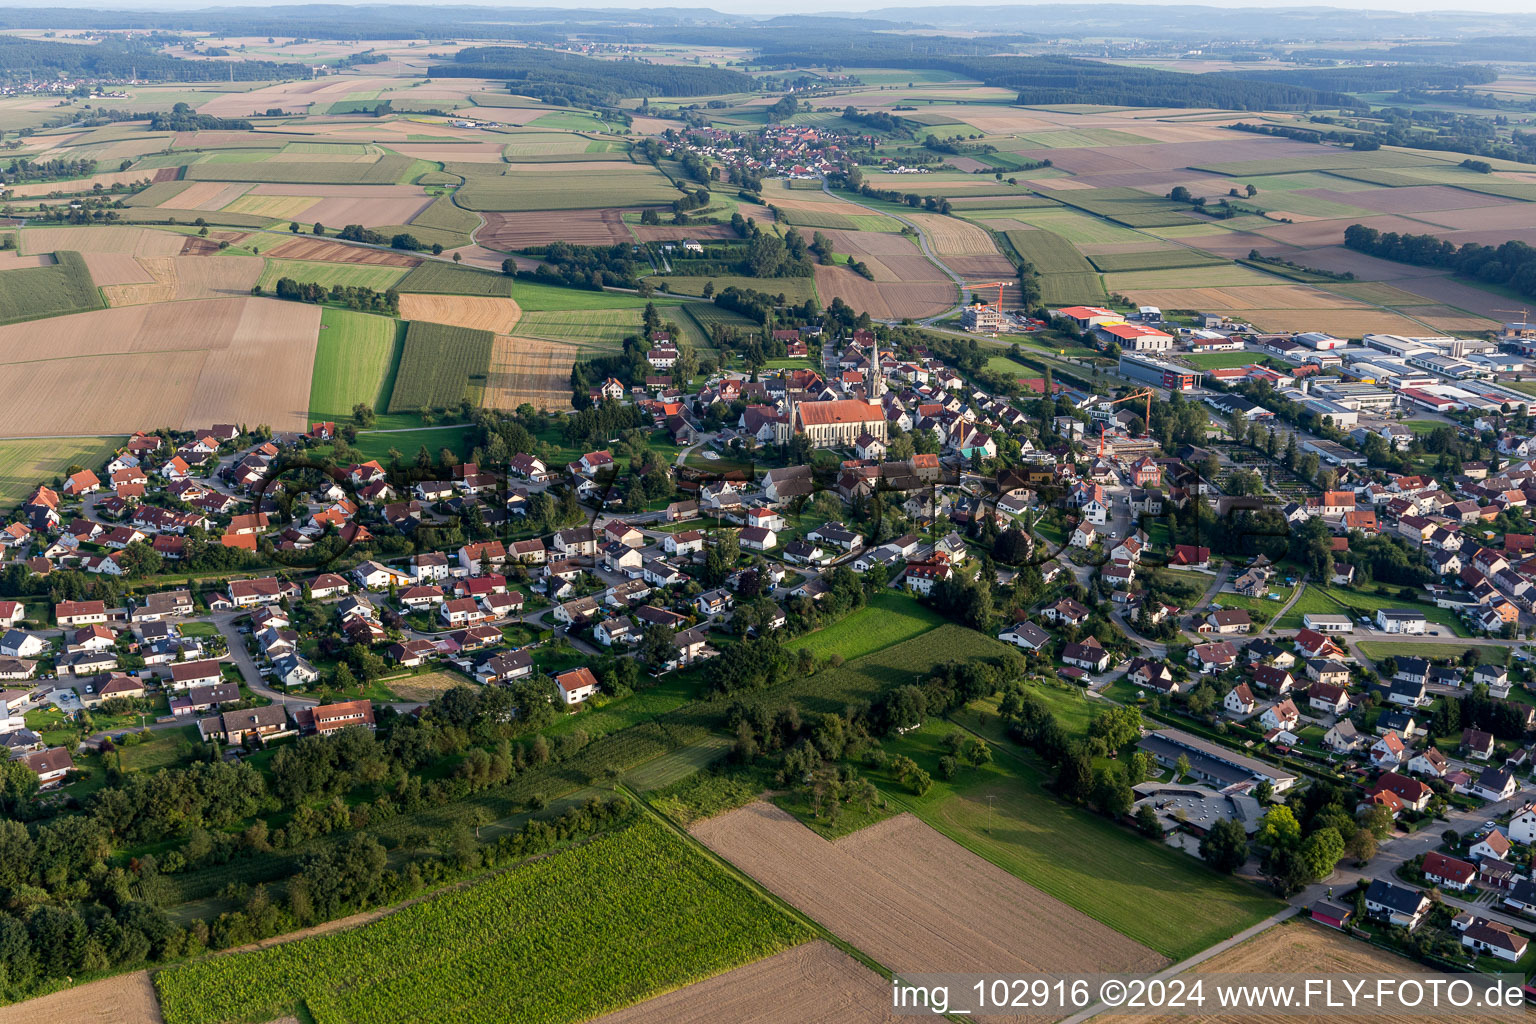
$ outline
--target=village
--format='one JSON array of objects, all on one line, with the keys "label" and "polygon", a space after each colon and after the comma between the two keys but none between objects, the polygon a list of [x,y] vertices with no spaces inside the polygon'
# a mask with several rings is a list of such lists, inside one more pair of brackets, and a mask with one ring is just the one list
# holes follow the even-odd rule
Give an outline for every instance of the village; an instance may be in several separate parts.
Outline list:
[{"label": "village", "polygon": [[[743,639],[817,621],[816,605],[849,586],[905,593],[954,614],[981,577],[1019,612],[995,634],[1071,687],[1150,716],[1137,745],[1169,777],[1137,783],[1129,816],[1196,856],[1221,822],[1252,840],[1278,797],[1315,776],[1342,781],[1383,835],[1359,907],[1301,885],[1314,916],[1376,915],[1412,930],[1430,909],[1420,889],[1440,888],[1465,947],[1511,962],[1524,957],[1536,890],[1521,868],[1536,834],[1536,806],[1527,800],[1536,717],[1525,648],[1536,572],[1531,535],[1490,531],[1536,496],[1536,470],[1519,458],[1522,439],[1505,428],[1485,460],[1462,460],[1453,474],[1383,472],[1343,444],[1308,435],[1291,471],[1278,459],[1256,474],[1237,445],[1264,454],[1252,435],[1291,401],[1334,432],[1352,426],[1350,401],[1381,415],[1426,386],[1389,377],[1392,339],[1368,338],[1357,353],[1307,346],[1331,362],[1298,361],[1296,378],[1255,363],[1240,380],[1263,379],[1251,402],[1221,386],[1238,376],[1210,370],[1216,390],[1163,376],[1156,414],[1147,388],[1119,399],[1036,378],[1015,399],[988,393],[922,346],[881,341],[885,328],[857,328],[838,339],[814,327],[773,332],[792,358],[808,361],[819,345],[825,366],[713,378],[691,395],[671,386],[677,350],[663,333],[650,340],[651,378],[632,392],[610,379],[587,396],[598,405],[633,405],[673,443],[720,453],[787,451],[787,464],[761,472],[684,473],[639,509],[629,509],[614,451],[591,450],[563,466],[525,452],[496,467],[471,463],[401,473],[371,460],[272,486],[293,457],[337,439],[338,424],[317,422],[305,436],[255,438],[230,423],[180,436],[141,432],[104,465],[34,489],[3,532],[11,589],[95,577],[125,585],[121,601],[22,598],[0,603],[5,746],[46,791],[77,787],[75,758],[182,723],[232,758],[296,736],[373,726],[379,709],[409,714],[421,701],[343,696],[391,673],[429,673],[551,701],[571,714],[616,696],[614,664],[658,677],[704,664]],[[215,577],[163,590],[189,552],[213,547],[259,559],[328,554],[316,571]],[[481,538],[405,555],[379,542],[473,516]],[[1217,511],[1279,526],[1269,537],[1204,536],[1206,518]],[[1381,586],[1380,552],[1352,553],[1366,539],[1416,567],[1422,586]],[[521,525],[554,494],[587,510],[547,534]],[[122,724],[94,731],[75,748],[43,740],[80,715]],[[1121,338],[1101,310],[1061,309],[1056,320]],[[1166,415],[1194,425],[1202,444],[1160,445]],[[1328,374],[1369,360],[1386,384]],[[699,425],[722,405],[741,411],[714,433]],[[1473,430],[1501,424],[1509,405],[1481,412]],[[1303,496],[1306,471],[1327,488]]]}]

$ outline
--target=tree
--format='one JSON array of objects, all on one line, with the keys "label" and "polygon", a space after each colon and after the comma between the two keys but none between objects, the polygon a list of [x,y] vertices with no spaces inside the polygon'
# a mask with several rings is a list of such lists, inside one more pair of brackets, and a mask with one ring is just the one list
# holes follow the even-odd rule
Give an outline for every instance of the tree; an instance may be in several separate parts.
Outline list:
[{"label": "tree", "polygon": [[1056,781],[1057,790],[1063,797],[1080,803],[1086,801],[1092,792],[1094,784],[1094,778],[1091,758],[1086,744],[1079,742],[1070,745],[1065,752],[1059,765]]},{"label": "tree", "polygon": [[1178,782],[1189,775],[1191,767],[1188,757],[1184,754],[1180,754],[1176,762],[1175,769],[1175,777],[1174,781]]},{"label": "tree", "polygon": [[1345,850],[1346,854],[1353,858],[1357,864],[1362,866],[1371,860],[1377,852],[1378,844],[1376,839],[1369,829],[1363,827],[1356,830],[1346,844]]},{"label": "tree", "polygon": [[1119,750],[1141,736],[1142,727],[1140,709],[1123,705],[1100,707],[1090,722],[1088,732],[1090,736],[1102,739],[1109,750]]},{"label": "tree", "polygon": [[655,668],[663,665],[672,657],[674,632],[668,627],[658,624],[651,624],[644,632],[639,649],[640,657]]},{"label": "tree", "polygon": [[1338,862],[1345,855],[1345,844],[1337,829],[1329,826],[1319,829],[1308,836],[1300,848],[1299,856],[1303,871],[1311,881],[1325,878],[1332,874]]},{"label": "tree", "polygon": [[1262,820],[1260,828],[1255,838],[1261,845],[1273,848],[1293,849],[1301,840],[1301,827],[1290,807],[1285,805],[1270,807]]},{"label": "tree", "polygon": [[1371,807],[1361,818],[1361,824],[1370,830],[1378,841],[1383,840],[1390,835],[1393,827],[1393,818],[1390,810],[1384,806],[1378,804]]},{"label": "tree", "polygon": [[1136,827],[1145,835],[1152,838],[1160,837],[1162,833],[1162,827],[1156,813],[1151,804],[1142,804],[1136,815]]},{"label": "tree", "polygon": [[38,788],[38,776],[19,760],[6,760],[0,767],[0,806],[7,815],[20,817],[36,795]]},{"label": "tree", "polygon": [[1241,823],[1232,819],[1224,819],[1216,823],[1201,839],[1199,849],[1201,857],[1216,870],[1225,874],[1232,874],[1246,862],[1249,853],[1247,835]]}]

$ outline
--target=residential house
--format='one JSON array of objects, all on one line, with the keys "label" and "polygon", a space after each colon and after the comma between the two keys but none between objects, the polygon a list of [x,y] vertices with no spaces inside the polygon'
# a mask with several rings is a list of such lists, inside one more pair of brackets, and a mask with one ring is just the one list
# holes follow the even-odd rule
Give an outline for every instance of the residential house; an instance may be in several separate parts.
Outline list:
[{"label": "residential house", "polygon": [[557,674],[555,678],[556,687],[566,706],[573,706],[581,703],[599,691],[599,685],[590,668],[586,665]]}]

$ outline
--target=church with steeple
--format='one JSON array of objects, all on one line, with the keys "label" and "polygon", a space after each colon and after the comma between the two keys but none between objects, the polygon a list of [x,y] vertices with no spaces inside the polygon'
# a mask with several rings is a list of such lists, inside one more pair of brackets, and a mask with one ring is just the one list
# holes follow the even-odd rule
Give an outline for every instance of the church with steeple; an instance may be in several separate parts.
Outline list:
[{"label": "church with steeple", "polygon": [[868,435],[884,442],[888,440],[888,425],[881,402],[886,386],[880,363],[878,340],[871,342],[869,360],[865,375],[865,397],[811,402],[791,402],[788,416],[776,432],[776,442],[786,445],[793,436],[805,436],[813,447],[853,447],[862,436]]}]

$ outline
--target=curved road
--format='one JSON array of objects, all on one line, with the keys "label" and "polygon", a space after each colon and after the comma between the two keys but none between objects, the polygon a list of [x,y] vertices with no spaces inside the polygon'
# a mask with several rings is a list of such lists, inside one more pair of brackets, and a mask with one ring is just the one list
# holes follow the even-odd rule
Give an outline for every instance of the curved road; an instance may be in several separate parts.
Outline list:
[{"label": "curved road", "polygon": [[877,209],[848,196],[834,193],[823,177],[822,190],[830,196],[880,215],[889,217],[912,229],[916,234],[920,250],[927,259],[951,278],[959,292],[957,303],[941,313],[915,321],[920,325],[929,326],[938,321],[958,314],[964,306],[965,291],[969,286],[963,277],[948,267],[936,253],[930,244],[927,234],[920,226],[901,215],[882,209]]}]

